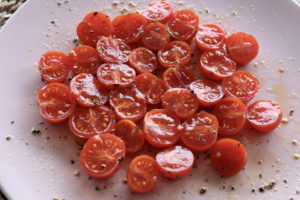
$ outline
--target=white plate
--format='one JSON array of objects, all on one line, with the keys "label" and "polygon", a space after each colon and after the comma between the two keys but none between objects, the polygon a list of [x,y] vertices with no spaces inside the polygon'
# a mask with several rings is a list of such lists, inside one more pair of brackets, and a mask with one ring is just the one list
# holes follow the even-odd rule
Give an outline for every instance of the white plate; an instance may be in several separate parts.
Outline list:
[{"label": "white plate", "polygon": [[[200,16],[200,23],[209,22],[221,22],[229,32],[242,31],[253,34],[258,40],[260,45],[260,52],[258,57],[244,69],[252,72],[260,79],[262,87],[256,99],[269,99],[277,101],[284,107],[284,117],[289,118],[289,110],[295,110],[293,117],[289,123],[285,124],[270,134],[263,136],[254,135],[245,131],[236,137],[244,143],[248,151],[248,162],[244,170],[237,175],[229,178],[220,178],[210,165],[208,160],[204,160],[202,155],[198,161],[198,167],[192,171],[191,175],[181,180],[173,182],[161,177],[155,189],[150,193],[143,195],[132,194],[126,185],[122,181],[125,176],[128,160],[124,162],[124,167],[115,175],[111,178],[106,180],[88,180],[88,176],[82,172],[78,159],[76,146],[66,125],[53,126],[48,124],[39,125],[40,119],[35,99],[36,93],[41,86],[40,76],[34,63],[38,62],[39,58],[48,48],[61,50],[67,52],[73,47],[72,40],[75,36],[75,28],[77,24],[86,13],[92,10],[99,10],[116,16],[122,7],[127,6],[131,12],[137,9],[129,6],[127,0],[123,5],[112,8],[112,1],[95,1],[73,0],[58,7],[57,1],[49,0],[30,0],[14,15],[0,32],[1,98],[0,125],[1,129],[0,138],[0,184],[6,195],[15,200],[33,199],[50,200],[54,198],[70,200],[82,199],[86,200],[97,199],[201,199],[271,199],[288,199],[289,197],[300,198],[296,191],[300,189],[300,160],[294,160],[293,155],[300,152],[300,145],[292,145],[291,141],[296,138],[300,143],[300,106],[299,102],[300,88],[300,60],[299,56],[300,48],[300,8],[292,0],[255,0],[251,1],[231,0],[214,1],[204,0],[191,0],[183,4],[194,9]],[[259,187],[267,184],[272,180],[276,180],[276,185],[272,190],[261,193],[257,191]],[[30,133],[33,127],[43,131],[40,135],[34,136]],[[202,186],[207,188],[206,194],[200,196],[199,191]],[[146,6],[145,1],[137,1],[137,7]],[[74,170],[81,170],[81,177],[74,176]],[[8,135],[12,136],[11,142],[4,139]],[[285,69],[285,73],[278,73],[279,68]],[[98,186],[102,191],[96,191],[94,186]],[[75,164],[70,164],[71,159],[75,160]],[[177,8],[185,8],[174,3]],[[210,13],[204,12],[206,7]],[[56,26],[49,22],[55,21]],[[252,187],[256,191],[251,193]],[[256,62],[258,67],[253,67]],[[262,164],[257,163],[261,160]]]}]

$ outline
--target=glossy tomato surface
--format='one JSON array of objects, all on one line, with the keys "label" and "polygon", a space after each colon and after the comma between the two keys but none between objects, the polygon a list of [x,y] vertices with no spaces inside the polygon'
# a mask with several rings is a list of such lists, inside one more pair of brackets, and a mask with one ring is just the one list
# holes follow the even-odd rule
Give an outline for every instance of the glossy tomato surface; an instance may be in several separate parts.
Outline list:
[{"label": "glossy tomato surface", "polygon": [[173,12],[173,8],[171,4],[169,2],[165,1],[155,1],[151,3],[149,3],[147,8],[141,11],[142,15],[144,15],[146,19],[150,21],[151,22],[165,22],[169,19]]},{"label": "glossy tomato surface", "polygon": [[150,50],[144,47],[139,47],[130,52],[129,61],[131,67],[135,69],[137,73],[148,73],[146,72],[152,73],[157,67],[157,59],[155,54]]}]

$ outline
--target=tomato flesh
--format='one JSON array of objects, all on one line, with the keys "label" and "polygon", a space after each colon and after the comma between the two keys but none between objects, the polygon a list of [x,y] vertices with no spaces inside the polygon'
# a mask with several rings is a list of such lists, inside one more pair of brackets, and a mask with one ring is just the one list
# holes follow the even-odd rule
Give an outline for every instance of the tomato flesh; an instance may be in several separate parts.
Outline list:
[{"label": "tomato flesh", "polygon": [[148,49],[143,47],[140,47],[130,52],[129,61],[131,67],[135,69],[137,73],[145,73],[149,72],[150,73],[152,72],[156,69],[157,65],[157,61],[156,56],[152,51]]},{"label": "tomato flesh", "polygon": [[169,2],[165,1],[157,1],[150,3],[147,8],[141,11],[142,15],[148,20],[152,22],[152,21],[157,22],[166,22],[172,14],[173,12],[173,8],[171,4]]},{"label": "tomato flesh", "polygon": [[194,81],[194,72],[187,67],[178,67],[176,68],[170,68],[165,71],[163,75],[163,80],[166,87],[170,89],[173,88],[188,88],[189,84]]}]

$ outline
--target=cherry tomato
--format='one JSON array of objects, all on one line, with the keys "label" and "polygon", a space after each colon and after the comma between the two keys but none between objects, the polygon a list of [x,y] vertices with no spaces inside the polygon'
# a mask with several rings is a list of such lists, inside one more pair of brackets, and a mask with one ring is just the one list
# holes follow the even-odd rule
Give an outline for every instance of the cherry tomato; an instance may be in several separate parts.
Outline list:
[{"label": "cherry tomato", "polygon": [[123,119],[127,119],[136,122],[143,118],[146,112],[146,103],[144,99],[142,94],[133,86],[130,87],[111,92],[109,102],[111,107],[114,108],[114,111],[116,115],[119,120]]},{"label": "cherry tomato", "polygon": [[246,120],[246,108],[242,101],[234,97],[224,97],[221,102],[216,105],[213,112],[217,118],[219,122],[219,129],[218,133],[220,134],[227,135],[233,135],[237,133],[241,130],[242,130],[245,124]]},{"label": "cherry tomato", "polygon": [[88,139],[93,136],[99,134],[112,132],[114,129],[116,120],[112,110],[109,108],[105,106],[99,106],[101,107],[91,108],[76,108],[75,111],[71,117],[70,115],[69,122],[69,126],[74,135],[75,135],[83,139]]},{"label": "cherry tomato", "polygon": [[108,100],[107,92],[105,89],[101,88],[100,84],[98,81],[93,75],[85,73],[83,73],[73,77],[73,78],[70,83],[70,87],[71,91],[74,95],[75,96],[77,101],[81,106],[88,107],[96,107],[102,105],[104,105]]},{"label": "cherry tomato", "polygon": [[227,33],[226,32],[223,28],[216,24],[204,24],[198,26],[198,31],[195,38],[197,46],[203,51],[215,49],[219,49],[223,47],[225,42],[225,37]]},{"label": "cherry tomato", "polygon": [[41,56],[39,63],[39,69],[42,77],[46,82],[51,83],[58,82],[62,82],[66,80],[69,74],[69,65],[70,65],[69,61],[67,57],[63,52],[55,51],[49,51],[47,52]]},{"label": "cherry tomato", "polygon": [[215,81],[220,81],[229,76],[233,74],[233,73],[236,69],[236,65],[235,62],[228,57],[227,56],[223,50],[219,49],[215,50],[205,52],[201,55],[200,62],[200,67],[204,75],[208,78]]},{"label": "cherry tomato", "polygon": [[125,142],[126,150],[127,153],[131,153],[136,152],[142,148],[144,144],[145,139],[144,138],[144,134],[142,130],[133,122],[129,120],[121,120],[116,124],[115,128],[115,132],[113,134],[119,137]]},{"label": "cherry tomato", "polygon": [[97,49],[100,57],[104,62],[113,63],[126,63],[129,59],[129,55],[131,50],[130,46],[129,46],[120,39],[116,38],[108,37],[101,36],[97,43]]},{"label": "cherry tomato", "polygon": [[150,3],[147,8],[141,11],[142,14],[147,20],[157,22],[166,22],[172,14],[173,12],[173,8],[171,4],[169,2],[165,1],[157,1]]},{"label": "cherry tomato", "polygon": [[154,51],[157,51],[162,48],[169,43],[171,37],[168,31],[169,31],[167,26],[163,24],[158,22],[154,22],[154,23],[147,24],[144,29],[144,32],[142,36],[142,41],[145,46],[150,49]]},{"label": "cherry tomato", "polygon": [[120,88],[124,88],[129,86],[132,85],[135,79],[136,75],[135,71],[127,65],[125,64],[109,64],[107,63],[100,66],[97,71],[97,77],[100,83],[106,88],[111,90]]},{"label": "cherry tomato", "polygon": [[80,156],[80,162],[82,167],[87,174],[92,177],[97,178],[107,178],[113,175],[118,171],[121,166],[125,156],[126,151],[124,142],[118,137],[110,134],[99,134],[101,135],[96,135],[92,137],[87,141],[82,150]]},{"label": "cherry tomato", "polygon": [[199,102],[195,94],[193,93],[189,90],[181,88],[174,88],[166,91],[162,98],[162,104],[163,108],[168,109],[175,113],[177,117],[181,119],[185,119],[189,117],[195,113],[196,112],[198,108]]},{"label": "cherry tomato", "polygon": [[66,120],[73,112],[75,108],[75,100],[70,90],[66,85],[59,83],[50,83],[44,87],[38,92],[37,97],[41,117],[45,120],[52,123],[58,123]]},{"label": "cherry tomato", "polygon": [[259,100],[261,101],[257,101],[250,105],[247,109],[247,119],[251,126],[256,130],[263,133],[266,133],[274,129],[280,124],[282,117],[282,109],[280,105],[271,101],[263,100]]},{"label": "cherry tomato", "polygon": [[171,68],[168,69],[164,72],[163,76],[163,80],[166,87],[170,89],[173,88],[188,88],[188,85],[192,82],[194,81],[194,72],[190,69],[187,67],[181,66],[183,67]]},{"label": "cherry tomato", "polygon": [[236,62],[237,64],[242,65],[246,64],[252,60],[257,56],[259,50],[259,46],[258,43],[255,38],[251,35],[246,33],[239,32],[233,34],[226,38],[225,43],[227,52],[230,58]]},{"label": "cherry tomato", "polygon": [[124,42],[129,43],[133,43],[138,41],[141,37],[143,33],[143,29],[147,22],[146,18],[142,15],[136,12],[135,13],[131,13],[126,15],[120,15],[115,18],[112,22],[114,35],[118,38],[122,39]]},{"label": "cherry tomato", "polygon": [[148,192],[154,188],[156,184],[158,177],[158,169],[157,165],[156,160],[151,157],[147,155],[141,155],[136,157],[131,161],[131,162],[128,168],[127,173],[127,183],[131,190],[132,190],[138,193],[144,193]]},{"label": "cherry tomato", "polygon": [[245,149],[243,144],[236,140],[228,138],[224,138],[217,141],[210,150],[210,157],[212,165],[216,168],[220,175],[225,176],[232,176],[236,174],[243,169],[247,161],[247,153]]},{"label": "cherry tomato", "polygon": [[247,102],[254,98],[254,97],[257,93],[260,87],[260,84],[258,80],[255,76],[248,72],[240,71],[235,71],[231,76],[227,77],[223,80],[222,86],[226,96],[232,96],[237,98],[246,103]]},{"label": "cherry tomato", "polygon": [[215,105],[220,102],[224,95],[224,93],[221,85],[211,81],[198,79],[190,84],[189,88],[195,93],[199,101],[199,105],[202,107],[210,107]]},{"label": "cherry tomato", "polygon": [[110,18],[105,14],[100,12],[94,11],[89,13],[88,13],[84,18],[82,22],[78,24],[77,29],[77,34],[79,39],[83,44],[95,47],[97,42],[101,35],[102,36],[110,36],[112,33],[112,26]]},{"label": "cherry tomato", "polygon": [[159,152],[156,156],[156,160],[158,165],[158,169],[162,175],[168,178],[175,179],[179,179],[185,176],[192,170],[194,162],[194,156],[192,152],[188,149],[180,146],[174,146]]},{"label": "cherry tomato", "polygon": [[75,74],[76,75],[82,73],[87,73],[96,74],[97,68],[100,66],[101,62],[98,56],[97,50],[92,47],[85,45],[81,45],[83,46],[78,46],[73,49],[68,55],[68,57],[71,63],[71,69],[74,75]]},{"label": "cherry tomato", "polygon": [[158,58],[160,63],[164,68],[177,67],[188,64],[191,58],[191,50],[190,46],[186,43],[182,41],[175,41],[168,44],[158,51]]},{"label": "cherry tomato", "polygon": [[138,75],[135,80],[135,84],[138,90],[143,94],[145,99],[147,103],[152,104],[156,104],[162,101],[161,100],[161,99],[164,94],[166,90],[162,80],[158,78],[154,75],[150,73],[144,73],[139,75]]},{"label": "cherry tomato", "polygon": [[144,73],[148,72],[152,73],[157,67],[157,61],[156,56],[152,51],[148,49],[143,47],[139,47],[130,52],[129,59],[130,66],[136,70],[138,74],[139,73]]},{"label": "cherry tomato", "polygon": [[219,124],[217,119],[215,116],[204,111],[201,111],[201,112],[193,115],[183,122],[182,127],[183,125],[183,131],[181,135],[181,140],[184,144],[185,146],[194,151],[198,151],[200,152],[208,150],[215,142],[217,138],[218,132],[218,128]]}]

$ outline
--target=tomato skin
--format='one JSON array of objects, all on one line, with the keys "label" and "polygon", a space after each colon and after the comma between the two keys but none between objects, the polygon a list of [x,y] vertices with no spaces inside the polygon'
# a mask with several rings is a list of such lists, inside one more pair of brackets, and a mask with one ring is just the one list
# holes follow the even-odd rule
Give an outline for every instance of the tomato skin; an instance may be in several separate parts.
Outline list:
[{"label": "tomato skin", "polygon": [[146,72],[152,73],[157,67],[157,62],[156,55],[150,50],[144,47],[139,47],[130,52],[129,59],[130,66],[135,69],[137,73],[141,74],[142,73],[148,73]]},{"label": "tomato skin", "polygon": [[94,178],[107,178],[113,175],[118,171],[122,164],[124,159],[126,150],[124,142],[118,137],[110,134],[99,134],[101,135],[96,135],[92,137],[87,141],[82,150],[80,156],[80,162],[82,167],[87,174]]},{"label": "tomato skin", "polygon": [[169,2],[165,1],[157,1],[150,3],[147,8],[141,11],[142,14],[148,21],[153,22],[160,22],[164,23],[165,22],[169,19],[173,12],[173,8],[171,4]]},{"label": "tomato skin", "polygon": [[165,71],[163,75],[163,80],[166,87],[170,89],[173,88],[188,88],[189,84],[194,81],[194,72],[187,67],[185,67],[181,66],[183,67],[170,68]]},{"label": "tomato skin", "polygon": [[232,176],[236,174],[243,169],[247,161],[247,154],[246,149],[245,149],[243,144],[236,140],[227,138],[225,138],[217,141],[210,150],[210,155],[211,163],[216,169],[220,175],[228,177],[228,176]]},{"label": "tomato skin", "polygon": [[280,105],[271,101],[265,100],[260,100],[251,104],[247,109],[247,120],[252,127],[257,131],[261,132],[262,133],[267,133],[275,129],[280,123],[282,119],[282,109]]},{"label": "tomato skin", "polygon": [[240,32],[236,33],[234,33],[229,36],[225,39],[226,49],[227,52],[230,58],[240,65],[244,65],[248,63],[252,60],[257,56],[259,50],[259,46],[257,40],[251,35],[246,33]]}]

